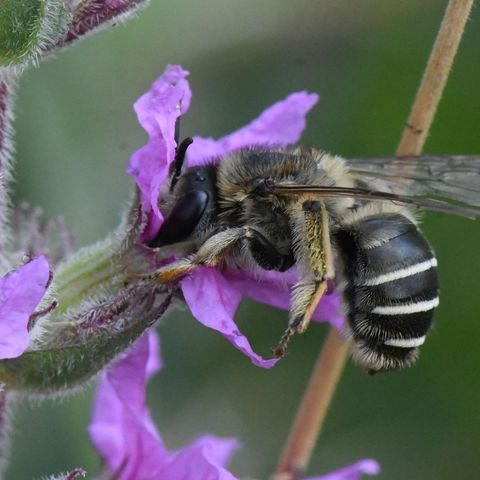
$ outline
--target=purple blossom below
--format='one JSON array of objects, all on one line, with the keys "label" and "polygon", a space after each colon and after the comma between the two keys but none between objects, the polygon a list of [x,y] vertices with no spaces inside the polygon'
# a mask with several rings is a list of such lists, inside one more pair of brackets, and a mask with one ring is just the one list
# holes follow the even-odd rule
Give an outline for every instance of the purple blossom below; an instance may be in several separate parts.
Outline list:
[{"label": "purple blossom below", "polygon": [[[170,166],[174,159],[176,143],[174,139],[175,121],[182,114],[187,112],[192,94],[186,78],[188,73],[179,66],[174,65],[166,68],[165,72],[134,105],[139,121],[148,134],[148,143],[132,155],[127,173],[133,175],[141,193],[141,202],[149,217],[148,225],[141,237],[142,243],[152,238],[157,233],[163,222],[163,217],[158,208],[158,200],[164,192]],[[218,331],[236,348],[249,357],[254,364],[266,368],[273,366],[278,359],[264,359],[253,351],[247,339],[238,329],[234,321],[234,316],[243,295],[277,307],[288,309],[291,288],[297,277],[294,268],[287,272],[263,272],[259,273],[223,271],[207,268],[199,268],[180,282],[187,303],[195,318],[204,325]],[[217,161],[232,151],[251,146],[285,147],[298,141],[306,124],[306,115],[318,100],[318,95],[305,92],[297,92],[267,108],[258,118],[236,131],[219,139],[194,137],[194,142],[187,151],[187,166],[196,166]],[[330,292],[321,300],[312,319],[319,321],[328,321],[338,329],[343,325],[343,318],[340,312],[340,297]]]},{"label": "purple blossom below", "polygon": [[0,359],[17,358],[27,349],[29,343],[28,322],[43,297],[50,281],[50,268],[45,257],[40,256],[17,269],[10,271],[0,279]]},{"label": "purple blossom below", "polygon": [[360,480],[364,474],[371,475],[377,475],[380,471],[380,467],[378,463],[374,460],[370,459],[366,459],[358,462],[354,464],[336,471],[329,474],[318,477],[310,477],[303,480]]},{"label": "purple blossom below", "polygon": [[160,367],[158,341],[154,332],[151,331],[143,335],[133,348],[122,357],[111,370],[103,374],[97,391],[89,433],[92,442],[117,480],[145,480],[149,479],[182,480],[236,480],[224,467],[238,446],[238,442],[233,439],[224,439],[208,435],[201,437],[190,445],[178,451],[171,452],[167,450],[150,416],[146,403],[146,384],[149,379]]},{"label": "purple blossom below", "polygon": [[[221,438],[208,434],[200,437],[189,445],[171,453],[165,446],[151,418],[146,403],[146,385],[151,376],[158,371],[161,365],[157,338],[155,332],[151,331],[142,336],[133,347],[120,358],[110,371],[103,373],[96,395],[92,418],[89,428],[90,437],[93,444],[99,452],[112,475],[117,480],[239,480],[226,469],[231,457],[239,447],[239,442],[231,438]],[[376,474],[379,470],[378,464],[372,460],[364,460],[326,476],[314,477],[307,480],[359,480],[362,474]]]}]

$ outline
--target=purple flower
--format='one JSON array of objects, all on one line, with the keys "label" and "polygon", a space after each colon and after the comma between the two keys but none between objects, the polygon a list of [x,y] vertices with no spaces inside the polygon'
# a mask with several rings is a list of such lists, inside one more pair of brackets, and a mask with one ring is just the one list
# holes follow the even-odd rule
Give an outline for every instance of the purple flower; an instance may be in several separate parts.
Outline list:
[{"label": "purple flower", "polygon": [[[103,373],[97,393],[89,431],[92,442],[101,455],[113,478],[123,480],[237,480],[235,476],[226,469],[232,455],[240,447],[237,440],[205,435],[178,451],[170,452],[165,446],[149,414],[146,404],[146,384],[149,379],[160,367],[158,343],[156,335],[151,331],[141,338],[114,366],[110,371]],[[313,478],[309,480],[358,480],[363,473],[373,474],[378,473],[379,467],[373,460],[364,460],[330,475]]]},{"label": "purple flower", "polygon": [[29,342],[28,324],[31,316],[43,297],[50,281],[50,270],[46,257],[40,256],[17,269],[10,271],[0,279],[0,359],[5,359],[18,357],[27,349]]},{"label": "purple flower", "polygon": [[[175,120],[189,108],[191,93],[186,77],[188,73],[179,66],[169,66],[148,92],[136,102],[135,109],[141,124],[149,135],[148,143],[132,155],[127,172],[133,175],[140,190],[142,206],[149,216],[148,225],[140,240],[145,241],[153,237],[161,226],[163,219],[158,207],[158,199],[162,197],[170,166],[174,159],[176,146],[174,138]],[[198,269],[180,282],[186,302],[194,316],[203,324],[222,333],[234,346],[248,356],[255,365],[268,368],[274,365],[278,359],[264,359],[253,351],[247,339],[238,329],[234,321],[234,314],[243,296],[248,296],[256,300],[281,308],[288,308],[291,287],[297,278],[295,269],[285,272],[247,272],[225,271],[205,267]],[[306,123],[305,116],[318,100],[318,95],[305,92],[297,92],[268,108],[256,119],[246,126],[218,140],[195,137],[194,142],[188,151],[187,166],[196,166],[217,161],[230,152],[249,146],[288,146],[298,141]],[[338,295],[328,294],[320,303],[313,318],[318,321],[328,321],[339,329],[344,320],[339,311],[340,300]]]},{"label": "purple flower", "polygon": [[370,459],[366,459],[358,462],[354,464],[332,473],[323,476],[317,477],[310,477],[304,480],[360,480],[363,474],[373,475],[377,475],[380,471],[380,467],[378,463],[374,460]]},{"label": "purple flower", "polygon": [[91,441],[100,453],[109,469],[118,480],[144,480],[148,479],[189,480],[232,480],[236,478],[223,468],[239,445],[235,439],[223,439],[208,435],[202,437],[183,449],[172,452],[167,450],[151,418],[146,405],[146,382],[160,367],[158,341],[154,332],[150,331],[142,337],[126,355],[109,371],[103,373],[96,397],[92,419],[89,428]]}]

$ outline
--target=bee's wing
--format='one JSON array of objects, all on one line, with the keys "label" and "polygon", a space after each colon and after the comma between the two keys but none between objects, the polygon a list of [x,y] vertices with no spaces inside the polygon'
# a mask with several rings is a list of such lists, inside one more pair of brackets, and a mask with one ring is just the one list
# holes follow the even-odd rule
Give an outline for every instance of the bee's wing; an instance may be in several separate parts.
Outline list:
[{"label": "bee's wing", "polygon": [[386,191],[400,195],[427,196],[437,196],[449,200],[458,201],[473,206],[480,207],[480,156],[419,156],[421,157],[389,158],[361,158],[345,160],[349,170],[357,179],[358,184],[367,189]]},{"label": "bee's wing", "polygon": [[304,184],[306,185],[279,183],[277,184],[271,183],[266,187],[267,191],[276,194],[292,195],[311,194],[315,194],[321,197],[346,197],[355,198],[360,200],[379,201],[389,201],[395,203],[436,211],[463,216],[474,219],[480,216],[480,209],[453,204],[442,200],[413,195],[402,195],[383,190],[370,190],[365,188],[335,187]]}]

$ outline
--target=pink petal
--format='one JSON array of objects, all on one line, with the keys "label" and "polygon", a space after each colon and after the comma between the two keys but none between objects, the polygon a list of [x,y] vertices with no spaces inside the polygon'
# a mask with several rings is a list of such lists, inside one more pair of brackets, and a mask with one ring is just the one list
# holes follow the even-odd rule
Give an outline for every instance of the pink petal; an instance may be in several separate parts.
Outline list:
[{"label": "pink petal", "polygon": [[380,467],[378,463],[374,460],[370,459],[365,459],[354,464],[332,473],[323,476],[317,477],[310,477],[303,480],[361,480],[362,474],[373,475],[377,475],[380,471]]},{"label": "pink petal", "polygon": [[131,156],[127,172],[134,177],[141,193],[141,200],[146,212],[154,212],[146,236],[154,234],[158,229],[163,218],[158,208],[158,200],[161,188],[167,178],[169,166],[174,160],[176,144],[175,139],[175,122],[177,118],[188,110],[191,98],[191,91],[187,80],[188,72],[177,65],[171,65],[166,68],[162,76],[154,82],[150,90],[141,97],[134,106],[139,121],[148,134],[148,143],[135,152]]},{"label": "pink petal", "polygon": [[253,351],[247,339],[238,329],[234,321],[234,315],[242,297],[241,291],[230,284],[220,272],[212,268],[198,268],[191,276],[182,280],[181,285],[185,299],[194,317],[204,325],[220,332],[236,348],[249,357],[254,364],[264,368],[271,368],[279,359],[264,359]]},{"label": "pink petal", "polygon": [[166,466],[162,469],[157,478],[161,479],[176,480],[236,480],[238,479],[223,467],[229,462],[231,456],[239,448],[239,443],[234,439],[224,439],[211,436],[204,436],[189,446],[177,452],[173,453]]},{"label": "pink petal", "polygon": [[167,461],[168,454],[156,428],[150,417],[146,404],[146,383],[150,374],[161,365],[159,359],[155,358],[158,347],[154,332],[151,331],[141,337],[129,352],[115,364],[111,370],[103,374],[96,395],[92,418],[89,428],[90,439],[112,472],[119,472],[118,480],[134,480],[142,478],[152,478]]},{"label": "pink petal", "polygon": [[40,256],[17,269],[11,271],[0,279],[0,359],[13,358],[20,356],[27,348],[29,343],[28,323],[31,316],[43,297],[50,281],[50,270],[46,257]]},{"label": "pink petal", "polygon": [[103,374],[96,396],[92,418],[89,428],[90,437],[92,442],[103,458],[113,476],[119,480],[163,479],[176,480],[235,480],[234,476],[224,468],[239,445],[235,439],[223,439],[212,436],[204,436],[185,448],[173,453],[167,451],[149,414],[146,404],[146,383],[151,375],[160,369],[158,338],[151,329],[115,364],[112,370]]},{"label": "pink petal", "polygon": [[[257,301],[282,309],[289,310],[290,304],[290,297],[292,285],[297,281],[298,276],[294,268],[285,272],[261,271],[255,272],[254,276],[246,274],[242,272],[232,270],[225,273],[226,277],[232,285],[248,297]],[[328,292],[322,299],[317,307],[313,316],[313,320],[320,322],[327,322],[334,327],[340,330],[344,327],[344,317],[341,311],[341,296],[336,292]]]},{"label": "pink petal", "polygon": [[148,357],[146,367],[146,376],[147,380],[150,380],[152,376],[160,371],[163,366],[160,349],[160,344],[158,336],[155,330],[151,329],[147,331],[148,335]]},{"label": "pink petal", "polygon": [[202,165],[210,160],[219,158],[233,151],[244,147],[255,146],[287,146],[298,141],[306,125],[306,115],[317,102],[319,98],[317,94],[310,94],[306,92],[298,92],[290,95],[285,99],[276,103],[267,109],[256,119],[246,126],[218,140],[210,138],[194,137],[194,143],[188,148],[188,166]]}]

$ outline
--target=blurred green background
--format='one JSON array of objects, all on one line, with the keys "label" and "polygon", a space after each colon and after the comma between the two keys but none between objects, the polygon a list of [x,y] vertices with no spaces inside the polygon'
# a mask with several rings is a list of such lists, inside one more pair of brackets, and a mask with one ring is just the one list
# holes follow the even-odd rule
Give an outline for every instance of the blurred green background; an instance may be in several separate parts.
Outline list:
[{"label": "blurred green background", "polygon": [[[63,214],[81,246],[101,238],[116,225],[133,183],[123,172],[130,154],[146,141],[130,107],[169,63],[180,63],[191,72],[190,81],[194,95],[190,112],[182,121],[183,135],[222,135],[245,124],[267,106],[291,92],[303,89],[319,92],[322,100],[310,115],[303,142],[349,157],[393,154],[397,144],[447,1],[346,0],[331,2],[272,0],[216,0],[167,2],[156,0],[137,20],[88,39],[25,75],[18,93],[16,197],[44,207],[48,215]],[[407,371],[370,377],[351,363],[347,366],[308,472],[322,474],[368,456],[378,459],[382,467],[381,479],[480,479],[480,279],[480,223],[428,213],[423,226],[438,255],[442,280],[442,299],[435,331],[430,335],[417,365]],[[166,368],[149,385],[149,406],[168,446],[175,450],[203,432],[239,437],[244,447],[234,458],[232,468],[237,475],[266,479],[273,469],[327,328],[315,325],[293,343],[287,358],[269,372],[259,369],[215,333],[199,325],[187,312],[174,312],[159,326]],[[92,388],[65,400],[18,408],[8,479],[26,479],[81,466],[94,473],[99,459],[90,447],[85,429],[90,412]],[[426,153],[480,153],[480,9],[474,9],[452,74],[425,149]],[[258,351],[267,356],[285,326],[286,313],[245,301],[238,322]]]}]

